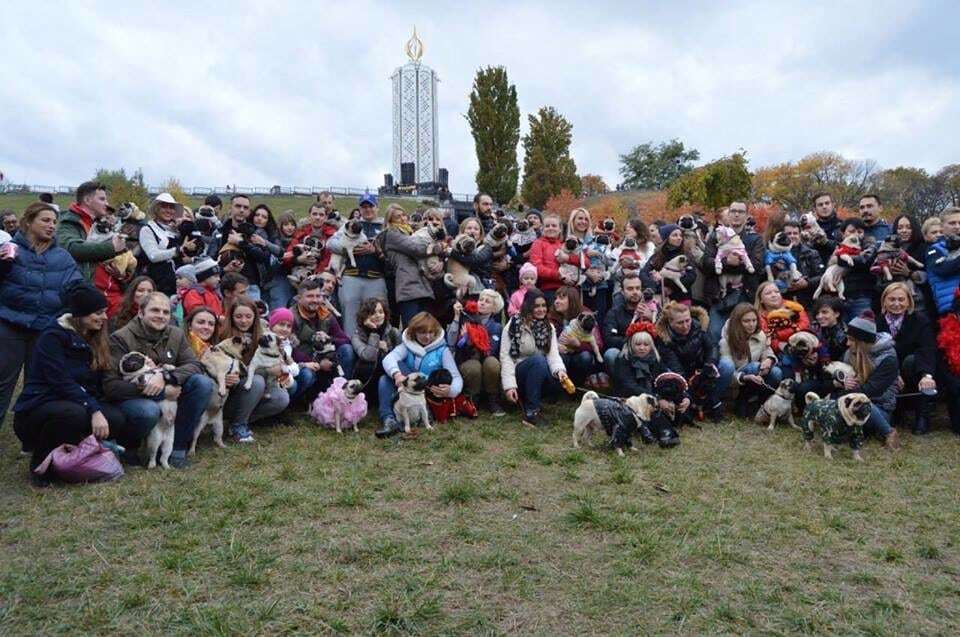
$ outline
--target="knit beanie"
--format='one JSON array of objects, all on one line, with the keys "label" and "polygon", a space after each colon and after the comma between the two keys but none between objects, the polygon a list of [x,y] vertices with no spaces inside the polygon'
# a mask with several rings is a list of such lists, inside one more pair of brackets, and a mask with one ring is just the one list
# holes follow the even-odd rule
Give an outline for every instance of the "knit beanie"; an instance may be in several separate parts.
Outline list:
[{"label": "knit beanie", "polygon": [[198,283],[201,283],[208,278],[220,273],[219,267],[217,262],[209,258],[205,258],[194,265],[195,278]]},{"label": "knit beanie", "polygon": [[877,331],[874,313],[870,310],[866,310],[847,324],[847,335],[860,341],[870,343],[875,343],[877,339]]},{"label": "knit beanie", "polygon": [[294,317],[292,311],[289,309],[281,307],[274,310],[269,314],[268,326],[271,329],[280,322],[287,322],[293,325],[294,323]]},{"label": "knit beanie", "polygon": [[522,279],[526,273],[526,275],[532,275],[536,282],[537,276],[537,270],[536,266],[529,262],[525,262],[520,268],[519,273],[519,278]]},{"label": "knit beanie", "polygon": [[659,233],[662,241],[666,241],[670,234],[674,231],[680,229],[680,226],[676,224],[665,224],[659,228]]},{"label": "knit beanie", "polygon": [[75,317],[89,316],[106,308],[108,304],[106,298],[103,293],[85,280],[74,280],[66,285],[60,294],[61,300],[67,311]]},{"label": "knit beanie", "polygon": [[176,278],[184,278],[190,281],[191,284],[196,284],[197,282],[195,271],[195,266],[191,264],[187,264],[182,266],[181,266],[175,270],[175,274]]}]

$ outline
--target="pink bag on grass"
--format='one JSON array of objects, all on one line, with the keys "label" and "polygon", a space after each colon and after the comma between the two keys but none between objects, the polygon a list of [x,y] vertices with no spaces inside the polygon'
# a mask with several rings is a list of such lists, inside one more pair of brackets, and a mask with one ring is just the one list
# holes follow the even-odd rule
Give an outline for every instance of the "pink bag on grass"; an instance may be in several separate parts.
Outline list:
[{"label": "pink bag on grass", "polygon": [[90,435],[81,441],[78,445],[64,444],[51,451],[41,464],[34,469],[34,473],[41,475],[51,468],[57,477],[65,482],[74,483],[109,481],[121,477],[124,473],[121,463],[113,452],[101,446],[94,435]]}]

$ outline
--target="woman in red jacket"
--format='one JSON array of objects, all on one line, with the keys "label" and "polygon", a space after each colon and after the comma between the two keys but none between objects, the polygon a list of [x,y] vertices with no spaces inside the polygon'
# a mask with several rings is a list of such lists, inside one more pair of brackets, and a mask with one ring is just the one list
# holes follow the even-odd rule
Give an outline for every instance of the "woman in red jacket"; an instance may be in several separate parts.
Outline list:
[{"label": "woman in red jacket", "polygon": [[[537,286],[544,294],[548,302],[548,307],[552,305],[556,290],[563,285],[577,286],[578,280],[561,280],[556,254],[562,243],[560,217],[554,214],[546,214],[543,219],[542,235],[534,241],[528,254],[528,261],[537,267]],[[571,263],[580,263],[576,257],[572,257]]]}]

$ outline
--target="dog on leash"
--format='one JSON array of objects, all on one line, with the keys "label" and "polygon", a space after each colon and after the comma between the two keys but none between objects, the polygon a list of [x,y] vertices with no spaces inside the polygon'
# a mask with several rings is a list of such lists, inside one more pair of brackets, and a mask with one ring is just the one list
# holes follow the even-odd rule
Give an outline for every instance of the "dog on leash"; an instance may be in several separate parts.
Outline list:
[{"label": "dog on leash", "polygon": [[756,413],[754,421],[758,424],[768,424],[768,430],[772,431],[776,423],[784,418],[789,422],[790,426],[799,429],[794,420],[792,406],[797,385],[796,381],[788,378],[781,381],[774,394],[768,397]]},{"label": "dog on leash", "polygon": [[596,392],[588,391],[584,395],[574,415],[573,432],[573,446],[578,449],[581,442],[587,443],[594,430],[603,429],[610,438],[611,443],[619,455],[623,457],[625,448],[635,450],[632,440],[633,433],[639,433],[644,443],[649,444],[656,440],[650,429],[650,424],[658,408],[657,398],[649,393],[629,397],[623,401],[601,398]]},{"label": "dog on leash", "polygon": [[599,345],[593,333],[594,329],[597,325],[596,317],[591,313],[581,312],[577,317],[571,320],[563,330],[563,335],[576,339],[583,345],[589,345],[594,356],[598,362],[603,363],[603,358],[600,352]]},{"label": "dog on leash", "polygon": [[345,261],[343,256],[338,254],[332,254],[330,261],[329,267],[336,275],[340,279],[348,261],[351,268],[357,268],[356,259],[354,253],[355,248],[367,242],[368,238],[363,231],[363,225],[361,221],[357,220],[350,220],[341,226],[338,231],[341,247],[346,256],[347,261]]},{"label": "dog on leash", "polygon": [[806,406],[799,426],[803,434],[805,449],[809,450],[816,430],[818,430],[823,444],[823,451],[825,459],[831,459],[834,447],[846,441],[850,444],[854,460],[863,461],[860,450],[864,439],[863,429],[871,413],[871,401],[864,393],[846,394],[837,399],[821,399],[816,393],[808,392],[805,396]]},{"label": "dog on leash", "polygon": [[342,433],[343,427],[352,427],[354,432],[358,432],[358,423],[366,416],[368,407],[363,390],[363,383],[358,380],[347,380],[341,376],[334,379],[330,387],[318,396],[311,405],[310,414],[318,424],[327,427],[333,427],[338,434]]},{"label": "dog on leash", "polygon": [[427,429],[433,429],[430,420],[425,393],[428,379],[424,373],[415,372],[406,376],[398,389],[397,397],[394,406],[395,415],[404,426],[404,432],[408,434],[411,430],[411,425],[421,421]]},{"label": "dog on leash", "polygon": [[852,268],[854,264],[854,258],[862,253],[860,238],[854,233],[844,239],[836,249],[828,262],[828,265],[813,296],[814,299],[818,298],[823,292],[834,293],[841,299],[845,299],[843,278],[848,268]]},{"label": "dog on leash", "polygon": [[[169,468],[168,460],[172,451],[174,441],[177,406],[176,400],[164,399],[159,401],[160,413],[160,418],[147,437],[148,468],[155,468],[157,464],[157,452],[160,451],[159,465],[165,469]],[[141,388],[154,377],[158,375],[163,376],[165,371],[173,370],[173,366],[158,367],[154,361],[141,352],[133,351],[123,355],[119,362],[119,371],[123,379],[136,385]]]},{"label": "dog on leash", "polygon": [[195,429],[188,455],[193,455],[196,450],[196,445],[200,435],[207,424],[211,425],[214,443],[219,447],[225,447],[223,440],[223,408],[229,390],[226,385],[226,376],[231,373],[239,373],[241,368],[239,361],[218,347],[214,346],[206,350],[201,357],[200,361],[206,372],[216,383],[216,391],[211,394],[210,402],[204,411]]},{"label": "dog on leash", "polygon": [[280,339],[271,332],[267,331],[262,334],[257,344],[257,348],[247,367],[247,374],[244,389],[251,390],[254,376],[261,371],[267,380],[266,390],[263,396],[266,400],[271,398],[273,392],[282,390],[278,380],[279,376],[273,374],[270,370],[277,365],[289,366],[291,362],[280,345]]}]

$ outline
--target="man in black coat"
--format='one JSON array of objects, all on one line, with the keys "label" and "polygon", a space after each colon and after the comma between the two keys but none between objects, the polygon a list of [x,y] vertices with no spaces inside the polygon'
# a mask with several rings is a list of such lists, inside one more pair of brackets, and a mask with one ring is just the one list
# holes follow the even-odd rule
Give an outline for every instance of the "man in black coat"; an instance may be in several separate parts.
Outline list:
[{"label": "man in black coat", "polygon": [[813,300],[812,295],[818,286],[825,268],[818,251],[801,243],[800,234],[800,224],[795,221],[789,220],[784,223],[783,231],[790,239],[792,243],[791,252],[797,262],[797,266],[801,277],[798,281],[791,283],[784,294],[784,298],[798,302],[808,308],[812,307]]},{"label": "man in black coat", "polygon": [[715,262],[718,250],[718,243],[715,230],[711,232],[707,239],[700,265],[704,283],[703,297],[710,305],[710,323],[709,330],[715,341],[719,343],[722,327],[734,306],[741,302],[752,303],[764,269],[764,259],[765,247],[762,237],[747,227],[747,203],[735,201],[731,203],[721,219],[721,223],[730,227],[738,234],[743,242],[754,271],[751,275],[738,255],[731,254],[726,257],[723,266],[723,274],[741,274],[743,286],[738,290],[732,290],[725,296],[721,295],[719,279],[715,269]]},{"label": "man in black coat", "polygon": [[632,273],[625,276],[622,282],[622,294],[619,300],[607,312],[603,324],[602,333],[605,350],[603,357],[607,373],[613,375],[616,360],[624,345],[626,338],[627,329],[634,320],[637,306],[642,296],[642,282],[637,274]]}]

